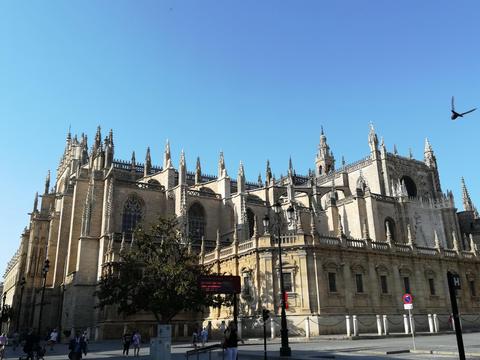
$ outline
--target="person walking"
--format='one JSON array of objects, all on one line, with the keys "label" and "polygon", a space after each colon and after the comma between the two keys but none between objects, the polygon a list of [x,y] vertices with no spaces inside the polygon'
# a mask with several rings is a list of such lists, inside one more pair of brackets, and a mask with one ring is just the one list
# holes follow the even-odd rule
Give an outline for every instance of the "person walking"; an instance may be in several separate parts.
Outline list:
[{"label": "person walking", "polygon": [[0,336],[0,360],[4,360],[3,359],[5,355],[5,351],[7,343],[7,337],[4,332]]},{"label": "person walking", "polygon": [[200,338],[202,343],[202,347],[205,346],[206,341],[207,343],[208,337],[208,331],[206,327],[203,327],[203,328],[200,334]]},{"label": "person walking", "polygon": [[37,351],[40,346],[39,344],[39,340],[38,335],[34,334],[33,329],[29,329],[27,335],[25,336],[23,350],[27,355],[26,359],[28,360],[29,359],[33,360],[34,358],[34,351]]},{"label": "person walking", "polygon": [[55,329],[54,328],[50,335],[48,342],[47,342],[50,347],[50,350],[53,351],[54,349],[55,344],[58,342],[58,331]]},{"label": "person walking", "polygon": [[141,336],[138,330],[136,331],[135,331],[133,336],[132,339],[134,350],[134,356],[139,356],[139,352],[141,344]]},{"label": "person walking", "polygon": [[123,340],[123,354],[124,356],[128,356],[129,352],[129,349],[131,345],[132,337],[131,335],[128,331],[124,333],[122,338]]},{"label": "person walking", "polygon": [[242,342],[243,345],[244,341],[238,337],[237,329],[236,325],[234,321],[231,321],[228,326],[228,327],[225,332],[224,347],[226,348],[227,356],[227,360],[236,360],[238,355],[238,341]]},{"label": "person walking", "polygon": [[198,330],[197,326],[195,326],[192,336],[192,343],[194,348],[196,349],[197,347],[198,338],[199,338]]},{"label": "person walking", "polygon": [[82,359],[82,354],[85,355],[87,354],[87,348],[85,340],[82,335],[80,331],[77,331],[74,338],[70,340],[69,347],[70,352],[69,355],[69,359],[72,360],[78,360]]}]

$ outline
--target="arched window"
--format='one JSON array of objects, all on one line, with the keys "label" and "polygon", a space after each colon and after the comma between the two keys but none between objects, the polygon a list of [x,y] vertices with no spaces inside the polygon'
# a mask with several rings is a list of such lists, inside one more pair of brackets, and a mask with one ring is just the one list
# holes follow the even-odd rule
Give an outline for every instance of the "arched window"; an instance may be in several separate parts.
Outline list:
[{"label": "arched window", "polygon": [[192,243],[201,243],[201,239],[205,234],[205,227],[206,225],[204,208],[199,203],[195,203],[188,209],[188,223],[189,235]]},{"label": "arched window", "polygon": [[390,236],[392,241],[395,241],[395,223],[393,219],[389,217],[388,216],[385,220],[385,229],[386,239],[387,237],[387,228],[390,233]]},{"label": "arched window", "polygon": [[123,208],[122,223],[122,232],[129,233],[134,231],[137,225],[141,222],[143,215],[143,202],[138,197],[134,196],[130,196],[125,203]]},{"label": "arched window", "polygon": [[249,208],[247,208],[247,212],[246,213],[247,215],[248,231],[249,238],[253,237],[254,231],[255,215],[253,211]]},{"label": "arched window", "polygon": [[401,178],[401,182],[404,183],[409,197],[416,197],[417,195],[417,188],[414,181],[408,176],[404,176]]}]

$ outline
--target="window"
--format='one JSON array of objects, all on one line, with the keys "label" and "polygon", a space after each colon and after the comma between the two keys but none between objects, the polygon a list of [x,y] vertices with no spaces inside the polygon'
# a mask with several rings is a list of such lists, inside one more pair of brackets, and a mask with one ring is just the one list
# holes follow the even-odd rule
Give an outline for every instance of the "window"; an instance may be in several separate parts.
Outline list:
[{"label": "window", "polygon": [[382,294],[388,294],[388,290],[387,277],[386,275],[382,275],[380,276],[381,290]]},{"label": "window", "polygon": [[469,283],[470,292],[471,296],[476,296],[475,282],[474,280],[470,280]]},{"label": "window", "polygon": [[388,216],[385,220],[385,228],[386,238],[388,232],[390,233],[390,237],[392,241],[395,241],[395,223],[393,219],[389,217]]},{"label": "window", "polygon": [[135,230],[136,226],[141,222],[142,218],[143,209],[142,205],[141,200],[133,196],[128,198],[124,205],[122,219],[122,232],[129,233]]},{"label": "window", "polygon": [[403,277],[404,287],[404,292],[406,293],[410,293],[410,286],[409,277]]},{"label": "window", "polygon": [[200,244],[202,238],[205,234],[205,227],[206,223],[205,218],[205,213],[203,207],[199,203],[195,203],[188,209],[188,221],[189,235],[192,243],[196,244]]},{"label": "window", "polygon": [[362,274],[356,274],[355,279],[356,277],[356,289],[357,293],[362,293],[364,292],[363,285],[363,278]]},{"label": "window", "polygon": [[255,220],[255,215],[252,210],[248,208],[246,212],[247,216],[248,230],[249,239],[253,237],[254,232]]},{"label": "window", "polygon": [[337,292],[336,283],[336,273],[330,272],[329,271],[328,275],[329,291],[332,292]]},{"label": "window", "polygon": [[284,272],[283,275],[284,288],[285,292],[293,292],[293,286],[292,277],[292,273],[290,272]]},{"label": "window", "polygon": [[432,278],[430,278],[428,279],[430,291],[430,295],[436,295],[434,279]]},{"label": "window", "polygon": [[403,176],[401,179],[401,183],[403,183],[404,184],[407,191],[408,196],[411,197],[416,197],[417,195],[417,189],[414,181],[408,176]]}]

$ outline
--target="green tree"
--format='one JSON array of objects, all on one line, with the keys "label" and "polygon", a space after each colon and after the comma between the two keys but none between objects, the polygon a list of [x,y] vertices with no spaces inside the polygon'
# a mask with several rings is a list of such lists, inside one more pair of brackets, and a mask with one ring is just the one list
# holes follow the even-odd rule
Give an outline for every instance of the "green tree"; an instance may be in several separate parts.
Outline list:
[{"label": "green tree", "polygon": [[131,315],[141,311],[152,312],[159,323],[168,323],[179,313],[183,311],[201,311],[209,306],[218,306],[218,297],[207,296],[198,288],[198,276],[209,274],[211,268],[199,264],[197,255],[189,251],[188,247],[184,242],[176,220],[161,218],[155,223],[147,233],[140,227],[134,232],[133,246],[127,245],[120,253],[120,261],[108,264],[101,279],[96,294],[99,300],[98,307],[102,308],[112,305],[116,305],[119,313],[126,315]]}]

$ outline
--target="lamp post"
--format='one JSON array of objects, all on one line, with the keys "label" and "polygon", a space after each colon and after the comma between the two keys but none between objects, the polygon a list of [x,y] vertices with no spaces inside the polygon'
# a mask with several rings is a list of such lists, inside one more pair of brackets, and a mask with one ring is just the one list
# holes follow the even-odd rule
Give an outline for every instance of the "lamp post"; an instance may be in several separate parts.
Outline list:
[{"label": "lamp post", "polygon": [[41,325],[43,308],[44,296],[46,284],[46,280],[47,274],[49,270],[49,261],[50,260],[46,259],[42,270],[43,276],[43,282],[41,300],[40,304],[40,308],[38,324],[38,332],[39,336],[41,332]]},{"label": "lamp post", "polygon": [[[287,322],[286,317],[286,303],[284,283],[283,274],[282,256],[281,237],[281,221],[280,214],[282,209],[280,204],[277,202],[271,206],[275,214],[276,220],[275,224],[276,226],[276,233],[278,244],[280,281],[281,303],[281,341],[280,356],[291,356],[291,348],[289,347],[288,334]],[[269,229],[270,224],[270,220],[267,213],[263,220],[263,224],[265,229]],[[294,210],[291,204],[287,210],[287,215],[290,221],[293,216]]]},{"label": "lamp post", "polygon": [[16,316],[16,324],[15,328],[16,332],[19,332],[20,316],[21,309],[22,305],[23,294],[26,281],[25,277],[22,277],[22,278],[19,284],[20,286],[20,296],[18,308]]}]

